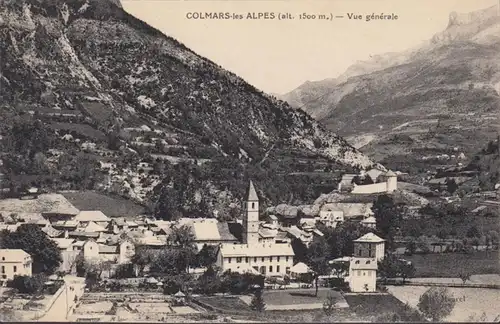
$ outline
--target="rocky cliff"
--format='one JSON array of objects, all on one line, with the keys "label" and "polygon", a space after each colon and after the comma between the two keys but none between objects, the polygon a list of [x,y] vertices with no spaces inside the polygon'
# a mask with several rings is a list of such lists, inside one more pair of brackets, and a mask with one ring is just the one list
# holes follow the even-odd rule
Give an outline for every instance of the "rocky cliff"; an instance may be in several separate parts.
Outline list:
[{"label": "rocky cliff", "polygon": [[[173,177],[165,176],[164,172],[181,173],[171,165],[192,163],[199,169],[201,164],[215,161],[227,165],[244,165],[239,174],[229,172],[226,176],[189,173],[189,178],[197,178],[201,188],[178,199],[200,202],[199,195],[213,196],[214,192],[227,189],[227,181],[237,178],[244,182],[246,166],[252,166],[264,172],[269,163],[279,163],[286,157],[297,159],[314,157],[328,164],[360,168],[371,166],[372,161],[352,147],[342,138],[327,130],[302,111],[295,111],[286,104],[266,95],[237,76],[193,52],[180,43],[124,11],[118,1],[102,0],[0,0],[0,114],[5,122],[1,126],[5,172],[12,175],[21,174],[50,175],[51,183],[63,176],[58,169],[60,163],[77,168],[79,163],[65,158],[82,154],[104,168],[105,178],[97,184],[109,190],[117,190],[141,200],[157,199],[163,188],[174,186]],[[21,130],[39,135],[22,138]],[[36,142],[40,134],[51,141]],[[267,179],[262,179],[260,185],[265,188]],[[167,171],[158,165],[168,164]],[[34,172],[34,164],[41,169]],[[150,196],[154,187],[157,194]]]}]

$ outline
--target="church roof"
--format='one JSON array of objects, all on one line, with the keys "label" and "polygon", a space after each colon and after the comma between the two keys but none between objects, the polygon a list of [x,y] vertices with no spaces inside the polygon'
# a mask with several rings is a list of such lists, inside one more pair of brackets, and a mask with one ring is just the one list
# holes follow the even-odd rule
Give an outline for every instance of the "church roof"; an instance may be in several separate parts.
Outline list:
[{"label": "church roof", "polygon": [[248,195],[248,197],[247,201],[258,201],[259,199],[252,181],[250,180]]}]

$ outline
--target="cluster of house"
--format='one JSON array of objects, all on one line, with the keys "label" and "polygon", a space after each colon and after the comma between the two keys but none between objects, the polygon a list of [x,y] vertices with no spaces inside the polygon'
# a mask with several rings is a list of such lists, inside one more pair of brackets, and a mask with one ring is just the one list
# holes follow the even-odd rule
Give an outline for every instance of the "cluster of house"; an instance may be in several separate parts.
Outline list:
[{"label": "cluster of house", "polygon": [[[219,247],[217,254],[217,266],[224,271],[248,272],[270,276],[282,276],[290,273],[294,263],[294,251],[291,244],[292,239],[301,239],[307,246],[315,235],[324,235],[314,227],[314,222],[322,222],[328,226],[332,226],[344,220],[342,211],[326,206],[310,223],[306,222],[299,225],[282,226],[277,216],[270,215],[267,221],[261,221],[259,213],[259,200],[254,185],[250,181],[244,217],[239,222],[220,222],[215,219],[195,219],[185,218],[175,221],[156,220],[145,216],[138,216],[132,219],[120,218],[110,218],[100,211],[77,210],[62,194],[40,194],[34,199],[0,199],[0,230],[15,231],[22,223],[33,223],[40,227],[59,247],[63,260],[60,271],[74,271],[77,256],[82,254],[85,260],[99,263],[106,262],[112,265],[129,263],[138,245],[153,249],[163,249],[168,243],[168,238],[178,227],[186,225],[191,229],[196,246],[200,251],[205,244]],[[383,241],[372,234],[355,241],[359,249],[350,261],[352,270],[350,278],[354,278],[358,273],[364,280],[373,279],[368,286],[371,292],[377,275],[371,275],[376,269],[377,262],[371,260],[383,257]],[[11,279],[16,274],[29,274],[25,264],[30,263],[29,256],[23,250],[1,250],[2,279]],[[373,217],[363,219],[365,226],[374,227],[376,222]]]}]

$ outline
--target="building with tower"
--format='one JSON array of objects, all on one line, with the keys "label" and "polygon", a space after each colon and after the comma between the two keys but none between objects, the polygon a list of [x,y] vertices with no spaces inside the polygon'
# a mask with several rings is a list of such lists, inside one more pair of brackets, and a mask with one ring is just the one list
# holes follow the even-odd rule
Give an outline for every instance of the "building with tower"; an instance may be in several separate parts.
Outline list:
[{"label": "building with tower", "polygon": [[285,275],[293,265],[294,253],[292,246],[289,242],[279,243],[275,241],[265,241],[260,239],[259,228],[259,199],[252,181],[250,181],[243,219],[243,225],[242,242],[239,244],[220,244],[217,256],[217,265],[224,271],[229,270],[242,273],[246,272],[272,276],[278,276]]},{"label": "building with tower", "polygon": [[384,258],[385,250],[385,240],[372,233],[368,233],[357,239],[353,241],[354,243],[354,257],[365,258],[375,258],[378,262]]},{"label": "building with tower", "polygon": [[383,259],[385,251],[385,240],[372,233],[368,233],[354,241],[354,253],[350,260],[349,271],[349,276],[345,279],[348,281],[351,292],[362,293],[370,293],[376,291],[376,282],[378,266],[378,261]]},{"label": "building with tower", "polygon": [[[391,193],[397,190],[397,181],[398,183],[397,174],[390,170],[384,173],[380,173],[377,177],[375,183],[369,184],[357,185],[354,183],[352,183],[352,189],[349,193],[356,194],[364,194],[387,193]],[[364,177],[368,176],[363,173],[359,176]],[[376,173],[373,170],[373,177]]]}]

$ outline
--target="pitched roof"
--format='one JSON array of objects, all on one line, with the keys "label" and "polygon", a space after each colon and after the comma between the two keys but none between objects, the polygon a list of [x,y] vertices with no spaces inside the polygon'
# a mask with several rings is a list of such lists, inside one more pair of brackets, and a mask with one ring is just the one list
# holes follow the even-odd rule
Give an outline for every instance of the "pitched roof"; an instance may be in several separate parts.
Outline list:
[{"label": "pitched roof", "polygon": [[60,227],[74,227],[76,228],[79,224],[79,222],[78,221],[70,220],[65,221],[61,220],[52,224],[53,226]]},{"label": "pitched roof", "polygon": [[89,223],[84,229],[85,232],[104,232],[107,230],[102,226],[101,226],[96,223],[92,221],[89,222]]},{"label": "pitched roof", "polygon": [[18,199],[4,199],[0,200],[0,211],[3,211],[15,213],[33,213],[54,214],[77,215],[79,211],[61,194],[40,194],[37,199],[29,199],[24,200]]},{"label": "pitched roof", "polygon": [[71,231],[73,232],[69,232],[69,236],[80,237],[84,237],[97,238],[99,237],[99,233],[95,232],[90,232],[92,233],[87,232],[77,231]]},{"label": "pitched roof", "polygon": [[341,212],[343,211],[339,209],[336,204],[332,203],[326,203],[322,205],[320,211],[336,211]]},{"label": "pitched roof", "polygon": [[109,222],[111,219],[104,214],[100,211],[80,211],[76,217],[73,220],[87,222],[85,221],[104,222]]},{"label": "pitched roof", "polygon": [[0,249],[0,262],[22,262],[32,257],[22,249]]},{"label": "pitched roof", "polygon": [[282,231],[278,231],[278,232],[275,238],[277,240],[283,240],[288,239],[287,234],[288,236],[288,232]]},{"label": "pitched roof", "polygon": [[364,242],[375,243],[384,242],[385,240],[370,232],[355,240],[353,241],[356,242]]},{"label": "pitched roof", "polygon": [[126,220],[122,217],[118,218],[115,218],[111,221],[113,222],[118,226],[125,226],[126,224]]},{"label": "pitched roof", "polygon": [[74,239],[58,238],[52,238],[53,241],[58,245],[59,249],[63,249],[64,250],[69,248],[75,240]]},{"label": "pitched roof", "polygon": [[254,186],[253,182],[250,180],[249,188],[248,193],[248,197],[247,201],[258,201],[259,199]]},{"label": "pitched roof", "polygon": [[115,254],[119,252],[118,246],[114,245],[114,246],[105,245],[101,244],[99,244],[99,253],[102,254]]},{"label": "pitched roof", "polygon": [[259,231],[259,235],[264,238],[271,238],[276,237],[276,236],[278,232],[277,230],[272,230],[264,228],[260,228]]},{"label": "pitched roof", "polygon": [[294,256],[294,252],[291,244],[287,243],[261,243],[257,244],[250,245],[246,244],[223,244],[220,249],[223,257],[258,257],[281,256]]},{"label": "pitched roof", "polygon": [[54,228],[50,225],[43,227],[42,230],[44,232],[50,237],[53,238],[55,238],[63,234],[63,232],[62,230],[58,230]]},{"label": "pitched roof", "polygon": [[397,176],[393,171],[389,170],[385,173],[386,178],[387,177],[395,177]]},{"label": "pitched roof", "polygon": [[205,222],[194,222],[192,223],[192,227],[193,233],[195,237],[195,240],[204,241],[208,240],[215,241],[221,240],[221,237],[219,233],[218,227],[216,222],[212,222],[209,221]]},{"label": "pitched roof", "polygon": [[296,264],[290,269],[290,272],[297,273],[301,274],[311,272],[311,269],[304,263],[300,262]]},{"label": "pitched roof", "polygon": [[221,223],[222,222],[218,222],[217,225],[218,231],[220,236],[220,240],[223,241],[238,241],[235,235],[230,231],[229,224],[225,222]]},{"label": "pitched roof", "polygon": [[373,168],[366,172],[366,173],[372,180],[376,180],[380,175],[384,173],[384,171],[377,168]]}]

